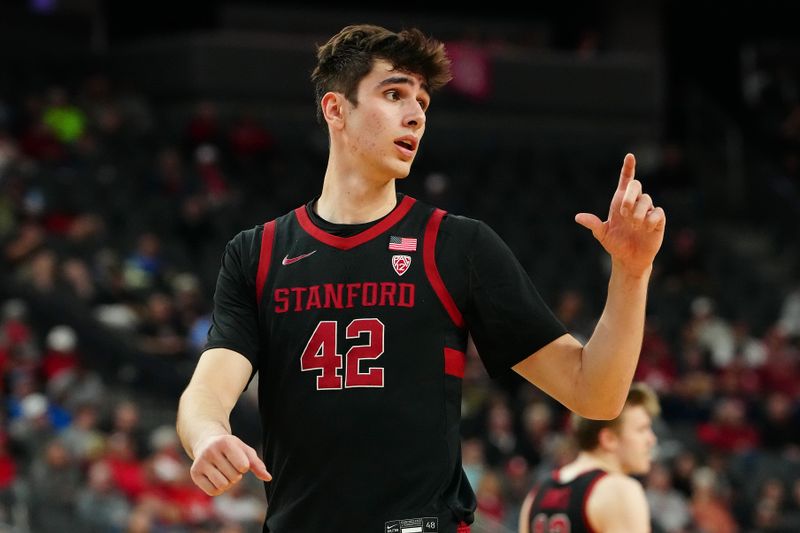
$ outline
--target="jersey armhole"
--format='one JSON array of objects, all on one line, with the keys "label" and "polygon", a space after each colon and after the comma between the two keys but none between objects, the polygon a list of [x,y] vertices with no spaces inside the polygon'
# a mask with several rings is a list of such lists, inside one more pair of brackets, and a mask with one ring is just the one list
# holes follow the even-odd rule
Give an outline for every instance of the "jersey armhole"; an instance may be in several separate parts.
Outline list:
[{"label": "jersey armhole", "polygon": [[275,228],[275,219],[264,224],[261,242],[256,282],[256,300],[258,308],[260,309],[264,289],[270,268],[272,252],[274,242]]},{"label": "jersey armhole", "polygon": [[441,223],[446,212],[440,209],[435,209],[428,221],[425,229],[423,251],[423,260],[426,275],[435,293],[453,322],[458,328],[464,328],[465,324],[463,316],[445,285],[442,279],[437,266],[435,256],[435,251],[436,241]]}]

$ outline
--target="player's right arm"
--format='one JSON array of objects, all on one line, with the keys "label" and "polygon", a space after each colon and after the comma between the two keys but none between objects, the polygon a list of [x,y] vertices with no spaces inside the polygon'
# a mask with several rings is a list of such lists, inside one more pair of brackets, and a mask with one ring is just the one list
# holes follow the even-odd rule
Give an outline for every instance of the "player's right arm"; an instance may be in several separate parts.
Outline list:
[{"label": "player's right arm", "polygon": [[591,526],[599,533],[651,533],[650,515],[649,508],[643,488],[637,480],[621,474],[610,474],[599,480],[592,491],[586,503],[586,515]]},{"label": "player's right arm", "polygon": [[530,515],[535,495],[534,491],[529,491],[521,506],[519,520],[518,533],[530,533],[530,521],[531,517]]},{"label": "player's right arm", "polygon": [[232,410],[258,364],[259,343],[258,312],[255,283],[261,240],[260,228],[240,232],[228,243],[223,254],[214,297],[214,304],[207,348],[200,358],[191,380],[181,397],[178,412],[177,429],[185,450],[194,461],[191,470],[191,476],[194,482],[209,495],[218,495],[240,480],[243,474],[250,470],[259,478],[268,481],[271,477],[254,449],[231,434],[229,418]]},{"label": "player's right arm", "polygon": [[212,348],[203,353],[188,386],[180,398],[177,420],[177,431],[187,453],[194,460],[191,470],[192,480],[206,493],[213,496],[219,495],[239,481],[248,470],[264,481],[269,481],[271,476],[256,451],[231,433],[229,418],[232,410],[250,378],[252,366],[248,359],[233,350],[222,348]]}]

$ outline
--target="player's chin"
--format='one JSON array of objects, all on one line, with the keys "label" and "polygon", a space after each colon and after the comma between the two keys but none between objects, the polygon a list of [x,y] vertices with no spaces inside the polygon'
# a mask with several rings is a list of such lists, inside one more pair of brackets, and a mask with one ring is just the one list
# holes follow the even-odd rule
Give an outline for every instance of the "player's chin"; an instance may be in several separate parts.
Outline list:
[{"label": "player's chin", "polygon": [[410,173],[411,169],[411,161],[406,164],[402,164],[395,167],[396,173],[396,179],[404,179],[408,177]]},{"label": "player's chin", "polygon": [[635,474],[639,475],[643,475],[648,473],[651,468],[652,464],[652,459],[648,458],[647,459],[642,461],[639,467],[635,473]]}]

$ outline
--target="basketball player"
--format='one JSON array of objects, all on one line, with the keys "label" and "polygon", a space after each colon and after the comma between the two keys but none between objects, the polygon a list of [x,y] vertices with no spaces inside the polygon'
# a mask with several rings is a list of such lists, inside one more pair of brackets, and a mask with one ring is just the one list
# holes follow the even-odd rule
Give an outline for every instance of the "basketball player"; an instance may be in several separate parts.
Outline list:
[{"label": "basketball player", "polygon": [[652,430],[652,420],[660,411],[656,395],[648,386],[636,383],[632,386],[621,414],[611,421],[588,420],[573,414],[573,429],[580,453],[574,461],[554,472],[551,478],[534,488],[523,503],[520,515],[519,533],[647,533],[651,532],[649,507],[641,483],[628,476],[644,474],[649,471],[656,438]]},{"label": "basketball player", "polygon": [[[646,293],[652,262],[662,242],[665,217],[634,178],[634,156],[626,155],[607,221],[583,212],[575,220],[589,229],[611,255],[613,264],[606,307],[593,336],[584,347],[556,320],[507,246],[490,228],[477,220],[451,215],[396,192],[395,180],[408,176],[424,133],[431,95],[451,78],[443,45],[414,29],[395,33],[375,25],[346,26],[318,50],[318,63],[311,77],[316,89],[317,114],[329,132],[329,158],[320,196],[281,217],[237,234],[226,246],[218,279],[208,344],[180,401],[177,426],[185,449],[193,459],[192,478],[209,495],[221,494],[250,470],[266,482],[269,506],[264,532],[452,533],[469,531],[476,500],[461,467],[459,432],[461,383],[467,334],[471,332],[487,370],[493,377],[511,368],[571,409],[591,418],[614,418],[620,411],[636,365],[642,338]],[[229,413],[255,372],[259,372],[258,389],[266,462],[230,431]]]}]

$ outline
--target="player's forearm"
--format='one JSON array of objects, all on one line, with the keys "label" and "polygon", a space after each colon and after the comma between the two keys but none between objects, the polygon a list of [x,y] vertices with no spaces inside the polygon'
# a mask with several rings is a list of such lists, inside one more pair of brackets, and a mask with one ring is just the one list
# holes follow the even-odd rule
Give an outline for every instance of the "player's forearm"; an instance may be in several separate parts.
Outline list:
[{"label": "player's forearm", "polygon": [[231,434],[229,419],[230,413],[223,405],[219,398],[209,389],[201,385],[190,385],[181,396],[177,418],[177,431],[183,446],[189,456],[194,460],[197,445],[205,439],[214,436]]},{"label": "player's forearm", "polygon": [[638,360],[641,349],[644,326],[647,290],[651,268],[642,275],[631,275],[616,265],[612,269],[605,308],[591,337],[583,348],[580,380],[586,385],[580,389],[590,393],[585,396],[595,403],[593,410],[597,410],[599,418],[615,418],[622,409]]}]

